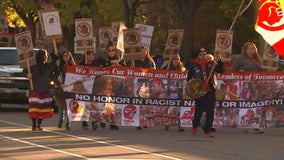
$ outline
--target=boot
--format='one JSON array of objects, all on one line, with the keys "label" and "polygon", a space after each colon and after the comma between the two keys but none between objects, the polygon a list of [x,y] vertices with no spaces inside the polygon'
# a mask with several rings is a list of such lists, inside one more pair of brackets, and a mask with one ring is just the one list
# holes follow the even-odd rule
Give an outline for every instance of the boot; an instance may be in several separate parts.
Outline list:
[{"label": "boot", "polygon": [[63,120],[59,120],[58,123],[58,128],[62,128]]},{"label": "boot", "polygon": [[120,128],[116,125],[111,124],[110,127],[110,129],[114,130],[118,130]]},{"label": "boot", "polygon": [[82,129],[84,130],[88,130],[88,125],[87,121],[83,121],[82,124]]},{"label": "boot", "polygon": [[100,123],[101,128],[105,128],[106,124],[107,123]]},{"label": "boot", "polygon": [[93,121],[92,122],[92,130],[97,130],[98,129],[98,125],[97,122]]},{"label": "boot", "polygon": [[72,124],[68,123],[66,125],[66,130],[71,130],[71,125]]},{"label": "boot", "polygon": [[32,131],[36,131],[37,130],[35,125],[32,126]]},{"label": "boot", "polygon": [[39,124],[37,127],[38,131],[42,131],[43,129]]}]

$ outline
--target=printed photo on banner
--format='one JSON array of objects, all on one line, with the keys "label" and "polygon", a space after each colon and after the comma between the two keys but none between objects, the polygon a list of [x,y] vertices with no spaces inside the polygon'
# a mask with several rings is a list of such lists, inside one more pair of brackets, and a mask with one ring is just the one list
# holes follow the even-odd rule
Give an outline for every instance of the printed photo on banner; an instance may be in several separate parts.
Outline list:
[{"label": "printed photo on banner", "polygon": [[184,29],[170,29],[168,32],[168,36],[167,38],[165,50],[163,56],[164,59],[170,59],[171,56],[178,55],[179,53],[180,47],[183,39]]},{"label": "printed photo on banner", "polygon": [[136,80],[135,78],[131,77],[125,77],[125,80],[124,78],[122,85],[123,83],[122,96],[125,97],[137,97],[137,92],[135,92],[135,87],[138,85],[134,85],[139,83],[135,82]]},{"label": "printed photo on banner", "polygon": [[140,121],[139,123],[140,117],[140,106],[132,105],[134,104],[130,104],[128,105],[124,105],[122,109],[122,117],[121,122],[122,126],[140,126]]},{"label": "printed photo on banner", "polygon": [[257,114],[257,109],[255,108],[252,108],[248,109],[240,109],[239,114],[240,112],[240,117],[239,122],[240,126],[244,127],[245,128],[258,128],[260,127],[260,123],[261,119],[260,120],[260,115]]},{"label": "printed photo on banner", "polygon": [[213,54],[220,54],[223,62],[230,62],[232,58],[232,51],[233,35],[233,31],[226,30],[222,30],[218,29],[216,33],[215,49],[215,53]]},{"label": "printed photo on banner", "polygon": [[104,109],[104,107],[98,103],[97,102],[87,101],[86,104],[86,109],[89,111],[90,115],[90,120],[98,122],[102,122],[103,121],[102,112]]},{"label": "printed photo on banner", "polygon": [[123,92],[123,83],[124,79],[123,77],[107,76],[99,76],[95,78],[94,84],[97,84],[93,86],[93,90],[92,93],[96,95],[107,96],[122,96]]},{"label": "printed photo on banner", "polygon": [[112,103],[104,103],[104,109],[102,113],[103,121],[103,122],[111,124],[115,124],[119,123],[117,121],[117,111],[116,104]]},{"label": "printed photo on banner", "polygon": [[216,108],[215,113],[213,125],[215,126],[222,127],[237,127],[239,124],[239,109],[231,108]]},{"label": "printed photo on banner", "polygon": [[123,124],[119,121],[123,119],[124,118],[120,115],[123,114],[122,108],[125,106],[123,105],[112,103],[99,103],[88,101],[84,104],[86,105],[86,109],[89,114],[89,119],[96,122],[101,123],[105,123],[112,124],[121,125]]},{"label": "printed photo on banner", "polygon": [[192,121],[194,117],[195,107],[193,106],[191,107],[180,107],[180,121],[181,127],[192,127]]},{"label": "printed photo on banner", "polygon": [[124,59],[129,60],[133,60],[140,59],[141,51],[141,46],[142,48],[141,41],[141,36],[140,29],[138,28],[133,28],[131,29],[124,29],[123,31],[124,49]]},{"label": "printed photo on banner", "polygon": [[[187,84],[186,76],[173,76],[175,75],[184,75],[178,71],[156,70],[143,70],[143,73],[139,68],[121,67],[111,67],[102,69],[97,67],[73,65],[67,68],[66,81],[64,91],[67,96],[69,108],[78,112],[88,114],[89,119],[105,122],[113,125],[113,123],[124,126],[164,126],[164,125],[188,127],[192,125],[192,120],[195,109],[195,102],[191,99],[184,98],[184,91],[183,86]],[[284,126],[284,111],[283,107],[284,103],[284,77],[282,72],[226,72],[217,75],[218,82],[217,91],[216,111],[214,117],[214,126],[221,127],[230,127],[253,128],[263,127],[267,128]],[[87,118],[82,114],[80,115],[69,112],[73,114],[73,118],[82,119]],[[78,87],[73,83],[78,82],[84,82],[83,86]],[[118,69],[123,74],[115,74]],[[86,111],[83,112],[80,106],[84,107]],[[79,91],[72,88],[80,88]]]},{"label": "printed photo on banner", "polygon": [[66,76],[64,91],[66,92],[70,92],[86,94],[92,94],[92,87],[94,83],[95,76],[83,75],[74,74],[70,73],[67,73]]},{"label": "printed photo on banner", "polygon": [[[283,86],[283,80],[273,81],[274,82],[266,81],[253,81],[255,82],[249,81],[226,80],[220,81],[222,80],[218,81],[220,85],[217,89],[217,91],[216,96],[218,100],[245,100],[249,101],[250,100],[254,101],[266,99],[272,99],[277,97],[279,98],[284,97],[284,92],[282,91],[281,90]],[[246,104],[242,102],[243,103],[239,103],[239,105]],[[267,92],[262,92],[265,90]]]},{"label": "printed photo on banner", "polygon": [[33,44],[31,36],[31,32],[28,30],[14,35],[16,45],[19,59],[19,65],[23,68],[27,68],[27,64],[28,65],[30,66],[35,64],[35,54],[33,51]]},{"label": "printed photo on banner", "polygon": [[72,99],[66,99],[67,111],[69,120],[72,121],[89,121],[90,117],[89,117],[90,115],[87,109],[86,108],[86,102],[84,101],[80,101]]}]

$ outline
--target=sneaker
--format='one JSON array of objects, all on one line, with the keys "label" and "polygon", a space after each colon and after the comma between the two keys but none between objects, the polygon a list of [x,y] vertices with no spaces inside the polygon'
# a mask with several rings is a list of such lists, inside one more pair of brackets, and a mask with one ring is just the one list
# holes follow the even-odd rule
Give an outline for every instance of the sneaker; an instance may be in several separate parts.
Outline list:
[{"label": "sneaker", "polygon": [[106,124],[107,123],[100,123],[101,128],[105,128]]},{"label": "sneaker", "polygon": [[197,128],[192,128],[191,133],[192,131],[192,135],[196,135],[197,133]]},{"label": "sneaker", "polygon": [[99,126],[98,125],[97,123],[93,121],[92,124],[92,130],[97,130]]},{"label": "sneaker", "polygon": [[36,131],[36,129],[37,131],[36,126],[32,126],[32,131]]},{"label": "sneaker", "polygon": [[84,130],[88,130],[88,125],[87,121],[83,121],[82,124],[82,129]]},{"label": "sneaker", "polygon": [[[216,128],[212,128],[214,127],[210,128],[211,133],[212,132],[216,132]],[[206,130],[205,127],[202,127],[203,130]]]},{"label": "sneaker", "polygon": [[256,128],[254,129],[255,133],[261,134],[264,133],[264,130],[260,128]]},{"label": "sneaker", "polygon": [[37,130],[40,131],[44,130],[43,129],[41,126],[37,126]]},{"label": "sneaker", "polygon": [[58,128],[62,128],[63,120],[59,120],[58,123]]},{"label": "sneaker", "polygon": [[111,124],[110,127],[110,129],[114,130],[118,130],[120,128],[116,125]]},{"label": "sneaker", "polygon": [[140,126],[136,127],[136,130],[142,130],[142,128],[143,127]]},{"label": "sneaker", "polygon": [[70,123],[67,123],[66,126],[66,130],[71,130],[71,127]]},{"label": "sneaker", "polygon": [[165,125],[164,131],[165,130],[169,130],[170,126],[169,125]]},{"label": "sneaker", "polygon": [[204,135],[206,137],[214,137],[214,133],[211,131],[207,131],[209,132],[205,132]]},{"label": "sneaker", "polygon": [[184,132],[184,128],[180,127],[178,127],[178,132]]}]

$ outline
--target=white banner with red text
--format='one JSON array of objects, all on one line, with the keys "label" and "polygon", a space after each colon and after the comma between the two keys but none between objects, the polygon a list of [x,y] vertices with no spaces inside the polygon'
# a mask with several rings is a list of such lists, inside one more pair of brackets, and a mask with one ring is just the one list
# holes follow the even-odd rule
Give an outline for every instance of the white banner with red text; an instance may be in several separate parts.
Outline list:
[{"label": "white banner with red text", "polygon": [[[102,68],[76,65],[68,66],[66,76],[64,92],[66,99],[69,119],[72,121],[90,121],[103,122],[123,126],[156,126],[167,125],[174,126],[191,127],[194,113],[194,100],[189,99],[185,93],[185,87],[187,83],[187,73],[185,72],[126,67],[112,67]],[[284,109],[283,104],[284,90],[284,75],[282,76],[281,72],[256,72],[252,73],[248,72],[228,72],[223,74],[218,74],[218,86],[216,94],[217,100],[214,121],[214,126],[223,127],[243,127],[247,128],[270,127],[284,127]]]}]

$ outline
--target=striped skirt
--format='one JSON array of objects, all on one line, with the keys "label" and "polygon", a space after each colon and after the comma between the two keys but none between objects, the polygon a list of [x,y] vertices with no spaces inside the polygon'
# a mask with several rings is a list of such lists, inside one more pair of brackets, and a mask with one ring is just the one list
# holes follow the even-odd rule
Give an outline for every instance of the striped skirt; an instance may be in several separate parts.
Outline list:
[{"label": "striped skirt", "polygon": [[54,114],[53,111],[54,110],[51,103],[52,101],[51,94],[47,92],[48,93],[41,93],[30,91],[29,94],[29,117],[32,118],[49,118],[53,117]]}]

